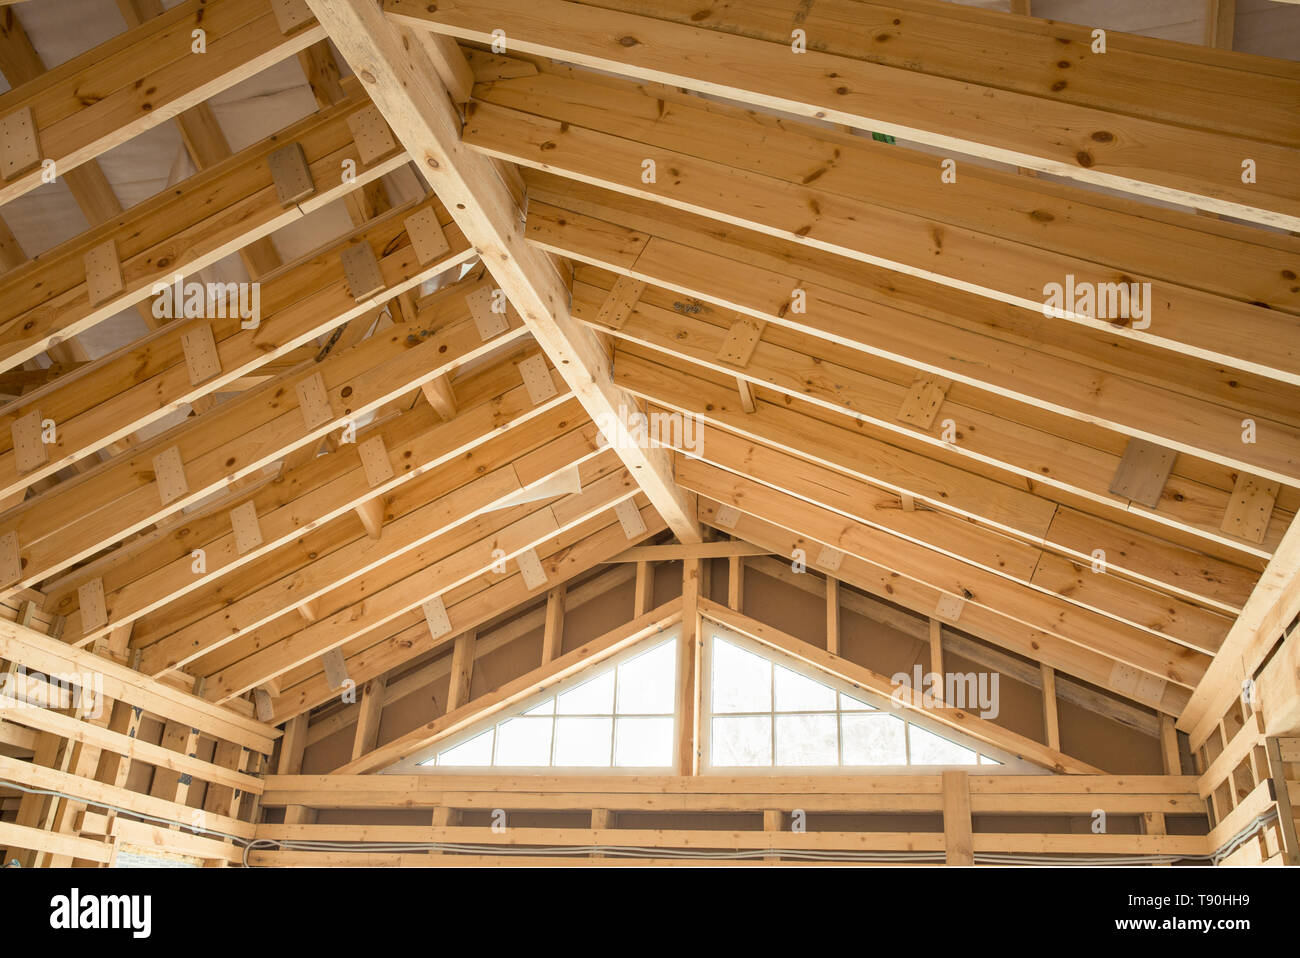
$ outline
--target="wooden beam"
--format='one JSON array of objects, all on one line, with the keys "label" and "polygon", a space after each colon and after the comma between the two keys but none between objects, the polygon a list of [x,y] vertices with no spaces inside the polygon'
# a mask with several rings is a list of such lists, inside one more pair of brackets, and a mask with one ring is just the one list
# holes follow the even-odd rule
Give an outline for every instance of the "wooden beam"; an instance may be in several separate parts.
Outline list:
[{"label": "wooden beam", "polygon": [[367,682],[364,689],[357,716],[357,721],[352,750],[352,758],[356,759],[377,747],[386,690],[386,679],[381,676]]},{"label": "wooden beam", "polygon": [[543,631],[542,664],[546,664],[554,660],[562,651],[565,610],[565,586],[561,586],[547,593],[545,620]]},{"label": "wooden beam", "polygon": [[1242,683],[1253,678],[1258,667],[1284,631],[1300,612],[1300,522],[1293,520],[1245,606],[1233,625],[1214,660],[1206,671],[1178,722],[1178,729],[1188,732],[1193,749],[1200,748],[1230,704],[1242,691]]},{"label": "wooden beam", "polygon": [[945,860],[948,866],[973,866],[974,862],[970,798],[967,773],[963,771],[944,771],[942,775]]},{"label": "wooden beam", "polygon": [[674,543],[634,547],[615,557],[612,561],[619,562],[637,562],[651,561],[658,562],[748,556],[768,554],[761,547],[737,540],[721,540],[686,545]]},{"label": "wooden beam", "polygon": [[1049,665],[1040,665],[1042,676],[1042,685],[1045,737],[1047,743],[1052,749],[1060,750],[1060,734],[1055,671]]},{"label": "wooden beam", "polygon": [[698,775],[700,771],[700,758],[701,698],[703,691],[701,669],[701,654],[703,641],[699,617],[699,604],[701,600],[701,560],[697,558],[683,559],[681,612],[682,626],[678,644],[676,716],[678,725],[677,762],[678,774],[685,776]]},{"label": "wooden beam", "polygon": [[[1171,681],[1191,689],[1209,665],[1209,656],[1049,594],[959,562],[923,546],[877,533],[861,522],[732,473],[722,474],[709,465],[684,459],[678,463],[678,480],[710,500],[743,509],[818,543],[888,567],[892,572],[952,596],[967,596],[966,609],[975,604],[1105,655],[1148,674],[1156,684]],[[711,506],[701,511],[701,518],[715,514]],[[816,555],[815,546],[808,549],[810,564]]]},{"label": "wooden beam", "polygon": [[[5,531],[17,531],[27,561],[19,585],[32,584],[226,485],[232,480],[254,473],[294,449],[312,443],[442,373],[526,334],[520,325],[485,343],[471,321],[451,326],[411,347],[406,338],[416,324],[394,325],[383,332],[321,362],[216,407],[201,419],[187,422],[138,447],[129,456],[109,462],[6,513]],[[161,497],[153,459],[171,450],[180,458],[187,488],[176,496]],[[295,387],[317,383],[316,399],[294,397]],[[290,394],[286,410],[266,400],[277,390]],[[223,440],[240,442],[242,452],[223,447]]]},{"label": "wooden beam", "polygon": [[[618,327],[601,327],[595,300],[606,295],[603,288],[592,290],[579,315],[620,340],[636,338],[657,304],[690,296],[716,307],[716,313],[680,317],[679,322],[690,327],[728,326],[734,310],[803,335],[784,337],[767,335],[756,366],[751,362],[740,372],[717,356],[715,333],[688,353],[716,370],[780,389],[789,375],[768,379],[761,360],[777,340],[792,352],[812,353],[866,373],[904,367],[976,386],[1006,399],[1027,403],[1070,419],[1093,424],[1282,482],[1300,475],[1300,464],[1281,437],[1300,434],[1291,415],[1268,399],[1269,408],[1246,408],[1239,397],[1216,396],[1206,360],[1280,381],[1264,383],[1263,392],[1294,397],[1300,378],[1300,362],[1287,357],[1242,354],[1229,325],[1217,325],[1218,307],[1207,304],[1203,322],[1174,327],[1155,322],[1148,330],[1121,338],[1147,337],[1159,363],[1168,363],[1170,352],[1196,359],[1181,382],[1172,363],[1166,366],[1170,378],[1153,382],[1150,373],[1118,356],[1115,364],[1101,352],[1093,329],[1049,349],[1002,327],[1039,328],[1042,323],[1042,280],[1025,296],[1037,291],[1036,315],[980,302],[980,297],[936,291],[915,304],[891,302],[861,283],[825,273],[836,267],[830,256],[814,251],[804,256],[788,238],[771,244],[791,261],[776,269],[743,250],[749,236],[741,233],[716,256],[698,248],[709,243],[705,220],[692,215],[688,232],[672,221],[648,220],[632,231],[534,201],[529,210],[530,237],[548,251],[575,257],[650,284],[629,321]],[[1229,310],[1255,310],[1261,342],[1298,343],[1288,314],[1233,304]],[[1242,417],[1256,416],[1266,434],[1278,429],[1279,443],[1242,443]],[[927,423],[897,422],[900,402],[878,418],[897,431],[938,433]],[[632,263],[616,230],[627,231],[626,243],[639,240],[645,249]],[[1078,384],[1105,381],[1106,396],[1082,395]],[[804,312],[789,308],[793,289],[807,298]],[[1042,370],[1042,378],[1027,379],[1020,372],[1027,364]],[[1165,336],[1187,336],[1196,327],[1199,342],[1177,342]],[[956,352],[978,358],[976,368],[952,358]],[[1116,332],[1114,323],[1101,322],[1107,335]],[[578,279],[588,281],[591,270],[579,270]],[[1170,301],[1157,309],[1181,309]],[[1204,395],[1189,395],[1189,383]],[[1045,268],[1036,277],[1056,275]]]},{"label": "wooden beam", "polygon": [[[1108,687],[1115,672],[1115,659],[1063,641],[1045,631],[1029,629],[1000,613],[969,604],[962,614],[961,629],[996,646],[1036,660],[1047,662],[1061,671],[1103,688]],[[835,575],[843,582],[886,600],[929,615],[933,611],[938,594],[936,590],[914,588],[912,583],[873,563],[868,563],[852,555],[846,555]],[[767,546],[776,554],[792,556],[797,548],[813,554],[822,547],[771,523],[743,514],[736,527],[745,538]],[[1181,711],[1187,700],[1186,689],[1168,684],[1159,689],[1139,683],[1132,691],[1120,693],[1123,697],[1173,715]],[[710,507],[706,502],[701,516],[707,516]],[[915,637],[924,642],[926,635],[923,631]],[[793,576],[791,581],[797,582],[803,577]]]},{"label": "wooden beam", "polygon": [[[808,160],[775,176],[747,150],[720,144],[709,152],[728,157],[727,163],[700,158],[698,146],[684,152],[675,137],[668,147],[583,127],[577,122],[534,115],[538,107],[530,100],[525,111],[478,101],[466,129],[466,144],[498,159],[509,160],[767,236],[807,254],[829,253],[964,292],[969,300],[992,299],[1041,323],[1045,314],[1055,326],[1076,327],[1228,365],[1295,385],[1300,383],[1300,359],[1292,355],[1295,337],[1285,318],[1250,302],[1235,283],[1226,297],[1205,293],[1195,276],[1152,264],[1161,275],[1152,277],[1126,256],[1123,266],[1096,263],[1077,254],[1078,246],[1046,250],[1040,234],[1024,233],[1019,226],[980,230],[963,217],[952,223],[950,194],[934,194],[934,188],[946,189],[932,170],[921,213],[900,213],[885,197],[846,180],[823,186],[820,176],[806,184]],[[768,148],[813,155],[828,169],[851,163],[855,154],[870,154],[872,144],[829,143],[763,128],[764,141],[791,140]],[[640,159],[647,154],[675,175],[671,191],[641,181]],[[1232,330],[1239,327],[1289,343],[1285,356],[1236,341]],[[806,326],[828,303],[819,290],[808,287]],[[941,375],[970,379],[974,371],[950,363],[944,368],[925,367]],[[897,331],[877,344],[866,336],[868,348],[908,347]],[[706,260],[683,272],[694,277],[708,276],[714,264]],[[774,306],[782,323],[800,324],[800,314]],[[1103,300],[1081,305],[1075,293],[1099,291]],[[748,300],[773,297],[774,289],[752,288]],[[880,225],[878,236],[854,228],[865,220]],[[638,271],[628,274],[637,281],[667,283]],[[984,374],[1004,388],[1009,384],[992,368]],[[1161,319],[1170,312],[1178,313],[1179,324]],[[935,354],[913,341],[912,352]],[[607,124],[598,114],[584,122]],[[1051,282],[1058,283],[1054,300],[1049,292]],[[733,287],[725,283],[714,298]],[[1182,223],[1188,231],[1200,223]]]},{"label": "wooden beam", "polygon": [[[37,79],[16,87],[0,98],[0,116],[29,105],[35,109],[44,157],[55,160],[60,175],[323,39],[324,31],[314,23],[285,36],[277,27],[268,0],[190,0],[60,65]],[[0,189],[0,202],[6,202],[41,185],[41,168],[8,180]],[[209,51],[201,57],[191,56],[191,28],[202,17]],[[79,91],[93,88],[100,94],[88,102]],[[140,98],[134,91],[153,90],[148,98]],[[123,70],[122,63],[137,64],[136,70]]]},{"label": "wooden beam", "polygon": [[[449,691],[446,712],[452,712],[469,702],[471,698],[471,685],[475,655],[476,634],[473,629],[457,636],[453,650]],[[353,755],[354,759],[361,756]]]},{"label": "wooden beam", "polygon": [[[368,630],[344,646],[350,674],[361,681],[404,665],[414,657],[439,652],[453,637],[433,638],[420,609],[387,625]],[[600,516],[554,538],[538,551],[551,580],[565,580],[590,571],[626,545],[626,538],[619,523],[602,523]],[[445,600],[449,616],[465,627],[481,627],[500,617],[501,609],[514,607],[536,596],[518,573],[496,582],[470,582],[452,589]],[[319,668],[308,664],[285,674],[286,691],[277,705],[286,715],[310,709],[333,697]],[[642,508],[649,537],[664,531],[664,525],[648,505]],[[498,632],[483,638],[483,654],[496,647]],[[438,675],[451,673],[447,656],[433,662],[447,662],[447,668]],[[541,620],[529,627],[539,627]]]},{"label": "wooden beam", "polygon": [[[697,24],[684,13],[678,23],[556,0],[496,0],[472,4],[429,4],[416,0],[386,0],[385,10],[402,23],[482,43],[492,43],[492,31],[507,22],[513,49],[643,80],[680,86],[765,108],[843,124],[1151,197],[1178,202],[1285,229],[1300,227],[1300,208],[1294,188],[1278,183],[1265,193],[1240,183],[1240,147],[1224,127],[1232,128],[1231,110],[1222,114],[1219,131],[1179,129],[1165,121],[1120,114],[910,70],[900,70],[848,56],[811,50],[793,57],[788,31],[755,40],[744,16],[731,17],[731,32],[722,32],[723,23]],[[1270,169],[1284,170],[1294,163],[1293,148],[1257,141],[1248,145]],[[1129,146],[1123,157],[1112,144]],[[942,112],[927,106],[942,101]],[[1207,175],[1207,160],[1218,175]],[[834,72],[835,86],[825,81]]]},{"label": "wooden beam", "polygon": [[628,395],[613,385],[608,360],[592,332],[574,321],[569,311],[569,292],[555,266],[544,254],[526,245],[513,198],[488,160],[465,149],[460,142],[460,121],[427,53],[433,42],[409,31],[400,33],[373,4],[356,0],[307,0],[412,157],[418,170],[450,210],[534,335],[661,514],[683,543],[702,540],[691,501],[676,489],[667,456],[660,450],[640,448],[628,420],[635,407]]}]

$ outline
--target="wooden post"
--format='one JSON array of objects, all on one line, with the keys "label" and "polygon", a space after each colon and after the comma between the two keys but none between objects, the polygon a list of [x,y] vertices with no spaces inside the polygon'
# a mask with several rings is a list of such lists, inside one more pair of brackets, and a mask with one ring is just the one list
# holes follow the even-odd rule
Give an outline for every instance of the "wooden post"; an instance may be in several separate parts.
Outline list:
[{"label": "wooden post", "polygon": [[678,771],[680,775],[696,775],[699,771],[699,690],[700,646],[698,605],[701,571],[699,558],[683,559],[683,613],[678,665],[679,676],[677,712],[679,722]]},{"label": "wooden post", "polygon": [[470,630],[456,637],[453,649],[450,682],[446,712],[449,713],[469,702],[476,642],[476,631]]},{"label": "wooden post", "polygon": [[1058,707],[1055,671],[1051,666],[1040,664],[1042,676],[1042,687],[1046,743],[1054,750],[1060,750],[1060,741]]},{"label": "wooden post", "polygon": [[967,773],[963,771],[944,771],[942,775],[942,784],[946,865],[973,866],[973,843],[970,800]]},{"label": "wooden post", "polygon": [[738,612],[743,612],[744,578],[744,565],[743,556],[729,556],[728,593],[728,606]]},{"label": "wooden post", "polygon": [[827,651],[835,655],[840,655],[840,585],[839,580],[828,576],[826,580],[826,643]]},{"label": "wooden post", "polygon": [[548,592],[543,642],[542,665],[548,664],[562,652],[563,627],[565,608],[565,587],[562,585]]}]

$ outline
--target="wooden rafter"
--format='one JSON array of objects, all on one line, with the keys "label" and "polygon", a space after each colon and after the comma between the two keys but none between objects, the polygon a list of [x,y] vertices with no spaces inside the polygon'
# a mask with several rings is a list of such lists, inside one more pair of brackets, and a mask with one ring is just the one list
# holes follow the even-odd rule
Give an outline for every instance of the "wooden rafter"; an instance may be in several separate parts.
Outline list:
[{"label": "wooden rafter", "polygon": [[[495,0],[491,2],[426,4],[417,0],[386,0],[384,10],[404,23],[469,40],[491,44],[494,30],[507,23],[513,48],[639,79],[685,87],[761,107],[903,137],[914,141],[1285,228],[1300,227],[1300,202],[1293,184],[1278,182],[1265,190],[1242,184],[1240,133],[1233,119],[1238,112],[1225,102],[1217,130],[1198,117],[1194,127],[1049,99],[812,49],[795,55],[788,32],[753,38],[754,27],[743,18],[701,26],[686,9],[664,20],[623,11],[556,0]],[[1280,176],[1295,165],[1296,136],[1282,135],[1282,140],[1248,140],[1251,156]],[[1269,135],[1294,127],[1294,117],[1279,116]]]},{"label": "wooden rafter", "polygon": [[555,266],[545,255],[524,243],[514,200],[490,162],[460,145],[458,118],[418,35],[399,32],[373,5],[359,0],[308,0],[311,7],[415,161],[416,168],[450,210],[536,338],[608,439],[637,481],[683,542],[700,540],[691,505],[673,483],[666,457],[656,450],[641,448],[632,435],[628,419],[636,409],[628,395],[614,386],[608,370],[608,360],[592,333],[575,322],[569,314],[569,293]]}]

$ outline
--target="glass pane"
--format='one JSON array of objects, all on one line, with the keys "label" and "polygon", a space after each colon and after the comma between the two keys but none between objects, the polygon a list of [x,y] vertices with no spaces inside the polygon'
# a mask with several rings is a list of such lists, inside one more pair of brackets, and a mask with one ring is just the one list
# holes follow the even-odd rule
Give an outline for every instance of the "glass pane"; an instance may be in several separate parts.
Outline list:
[{"label": "glass pane", "polygon": [[779,712],[800,711],[834,711],[837,695],[833,689],[819,682],[781,666],[775,664],[775,710]]},{"label": "glass pane", "polygon": [[550,750],[553,719],[547,717],[516,717],[503,722],[497,727],[498,739],[495,764],[499,766],[546,766],[550,764]]},{"label": "glass pane", "polygon": [[612,718],[577,718],[563,717],[556,720],[555,766],[568,766],[607,767],[611,764]]},{"label": "glass pane", "polygon": [[843,693],[840,693],[839,698],[841,711],[876,711],[875,707],[863,701],[861,701]]},{"label": "glass pane", "polygon": [[771,737],[772,731],[772,716],[726,716],[712,719],[711,764],[716,767],[737,766],[770,766],[772,759]]},{"label": "glass pane", "polygon": [[566,692],[560,694],[556,701],[556,710],[558,714],[608,715],[613,713],[614,670],[611,669]]},{"label": "glass pane", "polygon": [[771,694],[771,662],[720,638],[713,641],[712,698],[714,712],[770,712],[772,707]]},{"label": "glass pane", "polygon": [[672,714],[675,709],[675,684],[677,643],[674,639],[620,664],[617,670],[617,713],[622,714]]},{"label": "glass pane", "polygon": [[981,754],[979,758],[981,765],[1000,766],[1004,764],[986,755]]},{"label": "glass pane", "polygon": [[776,720],[776,766],[834,766],[839,764],[837,716],[832,714],[777,715]]},{"label": "glass pane", "polygon": [[910,745],[911,765],[976,765],[976,752],[943,738],[916,725],[912,725],[909,735]]},{"label": "glass pane", "polygon": [[458,745],[438,753],[436,760],[437,765],[470,766],[490,766],[492,762],[492,749],[494,737],[494,728],[488,730]]},{"label": "glass pane", "polygon": [[900,718],[884,713],[877,712],[873,714],[845,714],[841,716],[843,732],[843,764],[847,766],[854,765],[906,765],[904,730],[905,724]]},{"label": "glass pane", "polygon": [[526,716],[545,715],[554,715],[555,701],[553,697],[521,713]]},{"label": "glass pane", "polygon": [[673,732],[674,722],[671,717],[657,718],[621,718],[615,720],[615,765],[622,767],[667,767],[673,763]]}]

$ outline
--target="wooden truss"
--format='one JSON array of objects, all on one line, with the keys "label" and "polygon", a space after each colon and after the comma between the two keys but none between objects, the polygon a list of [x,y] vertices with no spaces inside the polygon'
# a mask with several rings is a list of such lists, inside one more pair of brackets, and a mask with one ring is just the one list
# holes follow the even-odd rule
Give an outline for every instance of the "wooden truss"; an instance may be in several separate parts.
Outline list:
[{"label": "wooden truss", "polygon": [[[1231,51],[1232,14],[1213,8],[1205,48],[1152,40],[1092,29],[928,0],[756,0],[704,9],[683,0],[183,0],[122,0],[126,31],[49,70],[9,6],[0,35],[0,204],[22,203],[55,178],[67,186],[87,225],[32,257],[0,219],[0,671],[103,671],[108,707],[90,720],[74,707],[27,707],[10,688],[0,720],[0,842],[27,864],[110,863],[120,847],[160,842],[191,859],[241,865],[246,841],[387,841],[414,846],[405,853],[255,851],[253,864],[462,864],[443,844],[481,845],[473,861],[510,861],[498,845],[575,849],[608,864],[617,845],[665,862],[695,847],[777,861],[862,848],[967,864],[1001,854],[1215,856],[1270,809],[1277,821],[1229,860],[1295,862],[1300,560],[1300,67]],[[940,702],[924,718],[1039,767],[1053,776],[943,775],[824,783],[812,777],[722,787],[700,771],[701,615],[842,681],[887,693],[890,680],[841,639],[846,615],[912,639],[940,674],[947,654],[1011,676],[1043,696],[1038,738]],[[667,627],[681,628],[675,775],[626,787],[611,780],[372,777]],[[208,101],[265,70],[297,59],[317,109],[233,150]],[[197,172],[125,210],[99,162],[112,148],[172,124]],[[1061,702],[1151,739],[1164,775],[1117,777],[1061,741]],[[826,604],[820,640],[781,628],[744,603],[746,574]],[[915,831],[823,830],[789,841],[790,792],[812,813],[918,815]],[[282,257],[273,238],[338,209],[351,225],[302,256]],[[406,794],[427,823],[321,826],[315,812],[387,810]],[[1133,827],[1104,837],[1069,831],[1096,794]],[[495,837],[480,818],[496,807],[555,820]],[[1060,829],[973,828],[971,815],[1052,817]],[[691,834],[673,814],[735,815],[734,832]],[[232,268],[258,290],[257,317],[241,314]],[[102,356],[85,344],[120,327],[138,329]],[[179,308],[187,283],[203,281],[198,308]],[[179,834],[192,810],[206,814],[207,831]],[[655,826],[629,826],[634,810],[663,816]],[[1201,816],[1180,833],[1164,815]]]}]

